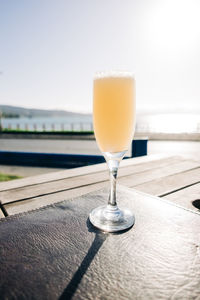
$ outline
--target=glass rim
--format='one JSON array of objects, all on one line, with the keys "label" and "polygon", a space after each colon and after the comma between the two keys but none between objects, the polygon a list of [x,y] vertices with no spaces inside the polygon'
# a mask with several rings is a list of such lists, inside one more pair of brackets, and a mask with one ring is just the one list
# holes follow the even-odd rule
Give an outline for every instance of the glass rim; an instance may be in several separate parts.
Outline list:
[{"label": "glass rim", "polygon": [[124,70],[107,70],[103,71],[99,71],[95,72],[94,77],[94,81],[95,79],[108,78],[126,78],[135,79],[135,76],[133,72]]}]

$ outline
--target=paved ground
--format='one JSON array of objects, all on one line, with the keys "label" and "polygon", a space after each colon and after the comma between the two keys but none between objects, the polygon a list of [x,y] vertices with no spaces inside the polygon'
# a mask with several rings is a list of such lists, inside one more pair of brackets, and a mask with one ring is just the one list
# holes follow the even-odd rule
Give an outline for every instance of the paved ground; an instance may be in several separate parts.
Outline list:
[{"label": "paved ground", "polygon": [[86,154],[100,154],[100,152],[97,145],[95,140],[61,140],[29,139],[0,139],[0,150],[19,151],[35,152],[58,153],[65,153]]},{"label": "paved ground", "polygon": [[[82,140],[48,140],[26,139],[0,139],[0,150],[13,151],[37,152],[56,153],[64,153],[87,154],[100,154],[100,152],[95,141],[93,140],[84,141]],[[58,171],[61,169],[54,168],[36,167],[32,167],[10,166],[0,165],[0,171],[1,173],[17,175],[24,177],[45,173]]]},{"label": "paved ground", "polygon": [[[17,151],[37,152],[58,153],[65,153],[88,154],[100,154],[96,141],[92,140],[54,140],[20,139],[0,139],[0,150]],[[200,153],[200,141],[163,141],[153,140],[155,141],[150,140],[148,143],[148,153],[151,154],[162,152],[173,153],[180,153],[185,154],[192,153],[190,154]]]},{"label": "paved ground", "polygon": [[[96,141],[92,140],[43,140],[21,139],[0,139],[0,150],[15,151],[41,152],[54,153],[65,153],[88,154],[100,154]],[[164,153],[173,154],[178,154],[195,155],[196,157],[200,157],[200,142],[190,141],[148,141],[148,154]],[[5,173],[14,174],[24,176],[28,176],[40,174],[54,171],[58,171],[60,169],[50,168],[24,167],[10,166],[6,166],[0,165],[0,172]]]}]

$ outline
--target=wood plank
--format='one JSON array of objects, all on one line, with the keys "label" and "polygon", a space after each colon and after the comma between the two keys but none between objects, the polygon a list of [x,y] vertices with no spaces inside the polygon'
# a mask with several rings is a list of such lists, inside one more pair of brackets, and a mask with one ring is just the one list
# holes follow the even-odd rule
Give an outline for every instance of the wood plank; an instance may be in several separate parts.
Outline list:
[{"label": "wood plank", "polygon": [[[93,184],[89,186],[85,186],[76,188],[75,190],[73,189],[61,192],[57,192],[57,193],[39,197],[30,199],[23,201],[14,202],[9,204],[4,205],[5,208],[9,215],[13,215],[19,213],[21,213],[35,209],[37,209],[41,207],[59,202],[65,200],[70,199],[73,197],[81,196],[93,191],[98,190],[106,186],[108,186],[108,183],[102,182],[94,184]],[[108,191],[109,193],[109,188]]]},{"label": "wood plank", "polygon": [[137,190],[139,190],[143,192],[148,193],[155,196],[159,196],[161,197],[166,195],[167,194],[176,192],[178,190],[193,184],[200,182],[200,168],[197,168],[190,170],[181,173],[170,175],[172,176],[167,176],[163,178],[158,178],[156,179],[136,186]]},{"label": "wood plank", "polygon": [[[82,167],[55,172],[39,175],[29,177],[21,179],[18,179],[7,182],[1,182],[0,185],[0,191],[4,191],[8,190],[22,187],[27,186],[31,186],[37,184],[59,180],[61,179],[74,177],[93,173],[100,172],[107,169],[106,163],[101,163],[103,164],[98,164],[90,166]],[[140,157],[127,159],[122,161],[121,164],[121,168],[126,167],[131,165],[135,165],[142,164],[148,162],[155,161],[167,158],[171,158],[175,157],[173,155],[159,154],[153,154],[155,155],[151,155]],[[181,155],[179,159],[182,159]]]},{"label": "wood plank", "polygon": [[[93,191],[98,190],[102,188],[107,186],[107,191],[109,194],[109,183],[101,182],[89,186],[85,186],[70,190],[66,191],[39,197],[23,201],[20,201],[4,205],[9,215],[13,215],[19,213],[25,212],[30,210],[37,209],[44,206],[55,203],[75,197],[84,195]],[[200,183],[171,194],[164,197],[163,198],[178,205],[190,210],[200,212],[200,210],[194,207],[191,203],[195,200],[200,199]],[[119,184],[117,187],[120,189],[121,187]]]},{"label": "wood plank", "polygon": [[165,196],[163,198],[171,202],[173,202],[179,205],[191,210],[200,212],[200,209],[199,209],[194,206],[193,206],[192,202],[196,200],[199,200],[198,203],[200,204],[200,183],[198,183],[186,188],[180,190]]},{"label": "wood plank", "polygon": [[[119,183],[125,186],[132,187],[137,187],[140,185],[146,184],[147,182],[151,182],[154,180],[165,180],[166,177],[172,175],[184,172],[196,168],[200,165],[196,162],[192,161],[184,161],[177,164],[171,165],[161,168],[159,168],[151,170],[138,174],[134,174],[129,176],[125,176],[121,178],[119,178]],[[198,172],[200,172],[200,168],[198,168]],[[184,176],[185,175],[181,176],[184,177]]]},{"label": "wood plank", "polygon": [[[28,186],[12,190],[0,192],[0,199],[4,205],[11,202],[24,200],[40,196],[67,190],[70,189],[74,189],[78,187],[83,186],[94,184],[100,182],[109,181],[109,176],[108,171],[104,171],[102,172],[98,172],[94,174],[90,174],[78,176],[70,178],[58,180],[53,182],[49,182],[38,185]],[[148,180],[152,180],[151,174],[155,176],[159,176],[164,173],[165,168],[170,169],[173,164],[173,170],[179,168],[182,172],[183,168],[182,164],[183,165],[188,168],[188,164],[191,167],[197,166],[197,162],[192,161],[184,162],[179,159],[175,158],[169,158],[164,160],[156,161],[156,163],[151,161],[144,164],[133,165],[122,168],[120,167],[119,178],[125,176],[126,180],[129,175],[135,174],[135,177],[132,179],[138,184],[143,182],[147,176],[146,182]],[[146,177],[144,176],[146,169],[147,171]],[[140,172],[143,176],[138,176]],[[156,168],[156,170],[153,169]],[[158,169],[159,167],[159,173]]]},{"label": "wood plank", "polygon": [[2,211],[1,206],[0,208],[0,218],[4,218],[5,217]]},{"label": "wood plank", "polygon": [[[97,190],[97,189],[105,186],[109,186],[109,183],[103,182],[99,182],[94,184],[78,187],[74,189],[69,189],[61,192],[57,192],[42,196],[28,199],[21,201],[16,202],[5,205],[6,209],[10,215],[11,214],[20,213],[20,212],[27,211],[31,209],[35,209],[43,206],[61,201],[65,199],[68,199],[74,196],[82,195],[91,191]],[[142,172],[142,178],[140,175],[140,180],[144,180],[144,174],[146,173]],[[184,161],[184,165],[181,162],[181,170],[183,169],[183,165],[188,167],[188,163],[187,166]],[[138,174],[135,174],[135,183],[137,179],[138,181]],[[163,175],[164,173],[164,167],[161,171]],[[149,176],[149,171],[147,171],[147,175]],[[84,178],[86,176],[83,176],[83,180]],[[175,166],[177,167],[177,163]],[[189,166],[191,167],[191,163]],[[168,171],[168,166],[167,169]]]}]

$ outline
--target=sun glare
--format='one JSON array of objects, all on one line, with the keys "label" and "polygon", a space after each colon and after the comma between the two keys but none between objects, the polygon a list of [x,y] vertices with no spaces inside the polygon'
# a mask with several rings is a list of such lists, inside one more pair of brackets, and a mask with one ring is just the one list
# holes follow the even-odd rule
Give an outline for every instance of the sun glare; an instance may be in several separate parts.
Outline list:
[{"label": "sun glare", "polygon": [[196,132],[197,130],[197,125],[200,120],[200,119],[199,115],[181,114],[158,114],[160,115],[155,115],[151,117],[151,120],[149,120],[150,131],[154,132],[173,133],[187,133]]},{"label": "sun glare", "polygon": [[200,32],[200,21],[199,16],[200,2],[193,0],[170,0],[166,1],[155,2],[156,4],[152,9],[152,14],[150,13],[147,18],[148,30],[148,36],[152,43],[152,46],[155,47],[165,49],[174,53],[180,52],[181,55],[180,50],[184,51],[188,49],[193,49],[198,39]]}]

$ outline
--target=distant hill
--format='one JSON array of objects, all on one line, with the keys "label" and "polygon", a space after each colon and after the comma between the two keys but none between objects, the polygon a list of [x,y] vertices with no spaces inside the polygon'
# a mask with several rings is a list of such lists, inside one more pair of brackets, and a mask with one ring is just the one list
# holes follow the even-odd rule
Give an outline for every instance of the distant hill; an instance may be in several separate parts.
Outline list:
[{"label": "distant hill", "polygon": [[89,115],[88,116],[91,114],[84,114],[72,112],[61,110],[52,110],[36,109],[32,109],[20,107],[4,105],[0,105],[0,110],[3,115],[3,116],[8,117],[30,117],[28,118],[37,117],[72,117],[76,116],[77,117],[85,115],[85,116]]},{"label": "distant hill", "polygon": [[[32,109],[21,107],[5,105],[0,105],[0,112],[4,114],[2,115],[5,117],[10,117],[14,118],[18,117],[30,117],[28,118],[37,117],[74,117],[91,116],[91,114],[85,114],[73,112],[62,110],[54,110],[36,109]],[[185,110],[184,108],[180,108],[176,109],[174,107],[170,108],[171,107],[167,108],[162,108],[164,109],[159,108],[143,109],[145,108],[141,109],[143,110],[137,109],[137,116],[139,117],[143,117],[147,115],[166,114],[176,113],[183,114],[181,113],[187,114],[185,113],[192,114],[200,114],[200,108],[196,108],[196,109],[193,108]],[[139,118],[136,119],[139,121]]]}]

